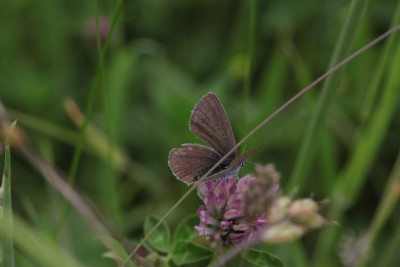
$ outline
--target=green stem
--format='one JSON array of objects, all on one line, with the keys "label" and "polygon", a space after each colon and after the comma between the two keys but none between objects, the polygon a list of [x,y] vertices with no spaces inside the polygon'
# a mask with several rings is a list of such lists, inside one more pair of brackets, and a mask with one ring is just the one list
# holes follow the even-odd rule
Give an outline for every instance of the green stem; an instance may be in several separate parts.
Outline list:
[{"label": "green stem", "polygon": [[393,257],[393,256],[398,255],[398,250],[400,243],[400,219],[399,219],[394,227],[395,231],[391,236],[390,240],[387,240],[387,244],[383,250],[384,252],[381,258],[380,267],[389,267],[391,262],[390,262]]},{"label": "green stem", "polygon": [[[102,64],[110,42],[116,23],[122,4],[123,0],[118,0],[116,7],[114,11],[112,22],[110,30],[107,36],[105,44],[100,54],[99,62],[97,66],[96,73],[91,85],[88,102],[86,108],[84,120],[79,132],[78,140],[75,149],[68,177],[68,181],[71,185],[74,183],[79,162],[81,154],[83,147],[85,136],[85,132],[89,122],[95,98],[99,80],[102,76]],[[68,203],[65,201],[63,201],[60,218],[57,224],[58,233],[60,233],[61,228],[64,221]]]},{"label": "green stem", "polygon": [[[320,129],[324,126],[324,120],[332,102],[343,72],[343,69],[328,77],[324,83],[320,97],[307,129],[306,134],[300,148],[292,174],[288,185],[287,190],[292,191],[296,188],[298,188],[298,193],[300,193],[306,182],[313,157],[315,146],[315,141]],[[352,0],[350,6],[348,15],[345,22],[338,41],[329,64],[329,69],[346,56],[350,48],[353,39],[356,33],[358,26],[369,0]]]},{"label": "green stem", "polygon": [[[101,38],[99,28],[99,21],[98,0],[94,0],[94,7],[96,22],[96,33],[98,56],[99,57],[100,79],[101,81],[100,86],[102,94],[102,100],[106,122],[106,134],[107,136],[106,141],[109,148],[106,153],[106,174],[108,174],[104,176],[104,182],[99,181],[99,184],[103,185],[100,194],[104,195],[103,199],[108,202],[113,216],[113,219],[120,225],[123,220],[121,215],[118,194],[116,188],[115,172],[113,167],[113,163],[114,159],[113,152],[115,148],[114,128],[110,107],[110,94],[107,88],[104,63],[104,57],[101,56],[102,46]],[[104,192],[108,192],[105,196]]]},{"label": "green stem", "polygon": [[388,217],[392,213],[395,206],[398,202],[400,195],[400,153],[399,151],[395,165],[388,181],[385,189],[382,195],[383,196],[380,202],[373,220],[368,230],[366,242],[361,253],[357,267],[362,267],[366,266],[372,249],[379,232],[387,221]]},{"label": "green stem", "polygon": [[[396,48],[397,51],[393,51],[392,64],[389,68],[391,71],[389,74],[387,83],[383,91],[379,102],[374,109],[374,113],[369,123],[360,134],[349,160],[346,166],[343,170],[334,189],[330,209],[334,210],[334,216],[328,218],[331,220],[338,220],[343,217],[343,212],[351,205],[358,196],[362,187],[365,183],[368,172],[372,166],[380,145],[389,126],[389,124],[395,112],[397,102],[400,96],[399,92],[400,82],[400,78],[398,74],[400,69],[400,49]],[[326,260],[327,256],[333,245],[339,229],[335,228],[328,231],[323,231],[317,243],[314,255],[314,260],[315,266],[321,266]]]},{"label": "green stem", "polygon": [[[0,231],[1,235],[0,252],[1,257],[0,260],[1,266],[13,267],[15,265],[14,260],[14,254],[13,235],[9,233],[13,233],[13,219],[11,189],[11,163],[10,148],[7,137],[5,141],[5,165],[2,180],[2,184],[0,190]],[[10,127],[10,133],[14,130],[16,124],[16,120]]]},{"label": "green stem", "polygon": [[100,63],[103,62],[106,53],[114,30],[122,4],[123,0],[118,0],[113,16],[110,30],[107,36],[105,44],[101,52],[98,66],[97,67],[95,76],[91,85],[88,102],[87,104],[84,121],[80,129],[78,140],[74,153],[72,162],[69,173],[69,182],[73,184],[75,179],[77,169],[80,157],[82,150],[84,140],[84,136],[91,114],[98,85],[98,81],[101,77],[101,73],[102,69]]},{"label": "green stem", "polygon": [[[367,90],[365,98],[360,110],[360,114],[363,121],[366,122],[370,117],[371,112],[373,111],[374,105],[376,101],[378,92],[381,87],[382,80],[385,76],[385,71],[387,71],[387,66],[388,66],[387,62],[390,61],[390,53],[392,49],[396,36],[390,36],[385,44],[378,63],[376,68],[374,71],[373,76],[371,80],[370,85]],[[400,23],[400,2],[398,2],[391,24],[391,28],[396,25]]]}]

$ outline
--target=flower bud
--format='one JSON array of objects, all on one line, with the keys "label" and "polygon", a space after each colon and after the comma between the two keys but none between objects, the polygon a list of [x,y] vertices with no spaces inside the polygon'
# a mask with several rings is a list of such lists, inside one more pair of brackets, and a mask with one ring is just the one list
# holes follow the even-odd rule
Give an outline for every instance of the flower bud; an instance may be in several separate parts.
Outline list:
[{"label": "flower bud", "polygon": [[288,221],[284,221],[284,222],[273,225],[267,228],[262,234],[261,240],[268,243],[283,243],[290,242],[300,237],[305,233],[305,229],[302,227],[295,224],[291,223]]},{"label": "flower bud", "polygon": [[290,206],[289,213],[291,217],[291,221],[307,229],[320,227],[325,223],[325,219],[317,213],[318,211],[318,207],[317,203],[313,200],[308,198],[309,199],[302,199],[294,201]]},{"label": "flower bud", "polygon": [[314,212],[318,211],[318,207],[317,203],[313,200],[309,198],[305,198],[307,199],[302,199],[296,200],[291,204],[290,209],[290,214],[295,214],[302,211],[309,211]]},{"label": "flower bud", "polygon": [[291,197],[284,196],[275,200],[272,205],[268,210],[267,215],[267,221],[272,222],[274,222],[282,219],[286,216],[288,215],[290,205],[291,201]]}]

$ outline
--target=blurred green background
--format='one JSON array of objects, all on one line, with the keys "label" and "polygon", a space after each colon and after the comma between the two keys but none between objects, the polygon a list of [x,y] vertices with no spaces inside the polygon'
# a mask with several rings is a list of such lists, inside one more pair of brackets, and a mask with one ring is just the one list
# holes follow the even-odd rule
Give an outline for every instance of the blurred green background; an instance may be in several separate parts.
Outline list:
[{"label": "blurred green background", "polygon": [[[202,96],[211,91],[219,97],[228,114],[237,140],[242,138],[259,123],[287,100],[327,70],[332,54],[350,7],[348,1],[257,1],[254,35],[253,57],[249,57],[249,39],[251,35],[251,1],[226,1],[135,0],[123,2],[104,62],[103,76],[99,80],[81,159],[76,173],[75,186],[95,203],[132,244],[143,236],[142,225],[146,216],[152,214],[162,216],[189,188],[173,176],[167,164],[169,150],[183,143],[201,143],[189,130],[188,124],[192,108]],[[69,174],[79,130],[71,115],[71,102],[85,113],[99,58],[94,22],[95,7],[93,1],[35,1],[20,0],[0,2],[0,99],[13,119],[18,117],[18,123],[26,133],[29,143],[64,174]],[[385,84],[394,70],[390,61],[383,72],[379,89],[372,99],[372,109],[365,108],[371,78],[376,71],[385,43],[380,43],[346,66],[327,108],[326,120],[318,126],[319,133],[312,143],[314,155],[298,196],[335,200],[332,196],[343,171],[348,165],[358,142],[383,97]],[[24,219],[36,231],[55,241],[87,266],[113,266],[112,261],[101,256],[104,249],[74,209],[67,209],[61,239],[57,239],[59,218],[63,211],[62,198],[17,151],[12,149],[12,183],[13,211]],[[373,151],[357,194],[342,208],[338,226],[326,226],[337,229],[326,252],[326,266],[355,266],[347,261],[358,253],[356,245],[368,231],[394,165],[400,146],[400,107],[398,98],[381,136],[375,138],[378,147]],[[290,194],[293,188],[287,187],[321,89],[319,85],[285,110],[253,136],[248,143],[247,150],[265,141],[264,147],[253,156],[250,161],[263,164],[274,163],[281,174],[281,190]],[[370,1],[353,36],[349,52],[355,51],[388,29],[394,17],[398,1]],[[307,262],[312,259],[316,267],[315,253],[324,231],[317,230],[295,244],[269,248],[290,266],[301,266],[294,251]],[[377,239],[371,266],[381,261],[387,247],[400,227],[399,208],[397,204]],[[197,210],[200,200],[193,193],[167,220],[173,229],[184,218]],[[111,24],[116,1],[98,1],[101,34],[106,34]],[[16,256],[17,266],[38,266],[17,248]],[[247,66],[251,60],[250,90],[246,92]],[[240,172],[240,176],[253,171],[253,164],[247,164]],[[110,145],[119,149],[117,155],[110,156],[106,148]],[[387,266],[396,266],[399,256],[390,258]],[[400,254],[399,239],[390,246]],[[328,210],[332,202],[325,207],[326,217],[330,219]],[[109,163],[117,158],[118,164]],[[399,42],[394,42],[395,52]]]}]

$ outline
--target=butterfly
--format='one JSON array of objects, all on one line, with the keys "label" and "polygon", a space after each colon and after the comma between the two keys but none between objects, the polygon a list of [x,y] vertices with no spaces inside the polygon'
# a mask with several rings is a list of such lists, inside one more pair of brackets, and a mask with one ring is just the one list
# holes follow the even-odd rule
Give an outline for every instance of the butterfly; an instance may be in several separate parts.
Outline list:
[{"label": "butterfly", "polygon": [[[189,125],[192,132],[198,137],[210,145],[210,147],[197,144],[184,144],[180,147],[172,149],[169,154],[169,158],[168,163],[174,175],[180,180],[190,185],[196,182],[205,174],[226,154],[237,144],[227,115],[223,106],[215,94],[208,92],[196,105],[192,112]],[[243,154],[237,157],[237,149],[232,153],[219,165],[216,168],[204,181],[225,178],[234,176],[237,177],[240,168],[243,167],[249,157],[262,146],[258,147]]]}]

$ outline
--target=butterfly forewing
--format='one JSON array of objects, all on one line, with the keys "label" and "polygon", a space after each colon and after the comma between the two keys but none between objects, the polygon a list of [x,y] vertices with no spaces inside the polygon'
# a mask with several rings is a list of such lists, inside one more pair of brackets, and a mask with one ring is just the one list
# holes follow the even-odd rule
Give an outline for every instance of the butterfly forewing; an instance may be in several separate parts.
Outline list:
[{"label": "butterfly forewing", "polygon": [[216,151],[210,148],[201,145],[193,144],[185,144],[181,147],[172,149],[169,155],[169,159],[168,163],[175,176],[179,179],[188,184],[196,182],[195,175],[205,168],[211,168],[220,158]]},{"label": "butterfly forewing", "polygon": [[[220,101],[213,93],[209,93],[200,100],[193,110],[190,122],[190,128],[193,133],[201,139],[209,144],[221,157],[223,156],[236,145],[236,143],[232,129],[226,113]],[[230,155],[236,156],[236,151]]]}]

